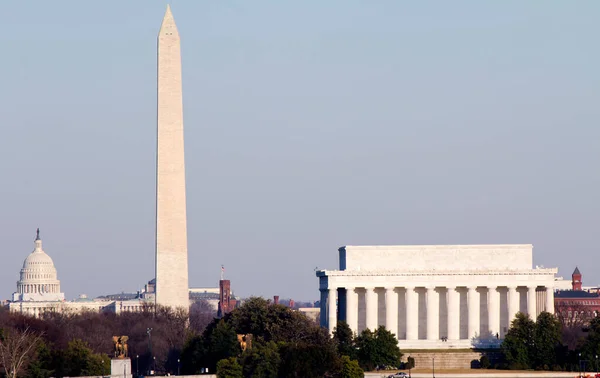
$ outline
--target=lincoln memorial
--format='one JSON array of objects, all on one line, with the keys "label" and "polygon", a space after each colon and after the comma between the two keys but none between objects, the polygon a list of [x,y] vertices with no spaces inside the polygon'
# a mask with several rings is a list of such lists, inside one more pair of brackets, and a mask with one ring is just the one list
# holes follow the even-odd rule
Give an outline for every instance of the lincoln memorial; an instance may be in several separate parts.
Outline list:
[{"label": "lincoln memorial", "polygon": [[484,347],[498,347],[517,311],[524,312],[534,319],[542,311],[554,312],[553,289],[557,268],[533,268],[533,245],[443,245],[421,246],[346,246],[339,249],[339,270],[317,270],[321,295],[320,324],[333,332],[338,320],[344,320],[354,332],[358,333],[367,328],[373,330],[382,325],[398,336],[400,348],[427,349]]}]

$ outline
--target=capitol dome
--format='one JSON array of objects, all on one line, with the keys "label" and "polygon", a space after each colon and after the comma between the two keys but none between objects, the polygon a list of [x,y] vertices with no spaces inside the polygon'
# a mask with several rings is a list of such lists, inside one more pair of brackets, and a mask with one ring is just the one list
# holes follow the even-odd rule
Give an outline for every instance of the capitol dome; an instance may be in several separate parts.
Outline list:
[{"label": "capitol dome", "polygon": [[27,257],[24,261],[20,274],[20,279],[17,283],[17,292],[13,294],[13,301],[60,301],[64,300],[64,294],[60,292],[60,282],[57,278],[57,272],[53,262],[50,256],[46,254],[42,248],[42,241],[40,237],[38,228],[35,243],[35,248]]}]

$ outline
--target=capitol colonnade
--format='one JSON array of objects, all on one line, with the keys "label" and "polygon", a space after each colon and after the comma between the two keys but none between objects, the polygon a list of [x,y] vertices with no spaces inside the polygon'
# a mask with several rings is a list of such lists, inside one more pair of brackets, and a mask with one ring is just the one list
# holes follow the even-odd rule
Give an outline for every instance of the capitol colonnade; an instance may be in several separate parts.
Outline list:
[{"label": "capitol colonnade", "polygon": [[[500,343],[516,313],[520,311],[529,314],[534,320],[541,311],[554,312],[554,279],[557,269],[534,268],[527,267],[531,253],[531,245],[504,245],[500,246],[405,246],[383,247],[340,247],[340,270],[323,270],[316,273],[320,280],[321,302],[321,325],[333,331],[338,320],[344,320],[356,334],[367,328],[373,330],[383,325],[397,335],[400,346],[412,348],[493,347]],[[408,252],[423,261],[412,260],[399,256]],[[474,266],[473,253],[482,257],[480,266]],[[438,262],[435,268],[424,269],[429,260]],[[403,267],[395,268],[392,261],[398,259],[404,262]],[[490,259],[504,262],[497,267],[490,266]],[[385,269],[375,269],[380,263]],[[449,261],[444,270],[444,260]]]}]

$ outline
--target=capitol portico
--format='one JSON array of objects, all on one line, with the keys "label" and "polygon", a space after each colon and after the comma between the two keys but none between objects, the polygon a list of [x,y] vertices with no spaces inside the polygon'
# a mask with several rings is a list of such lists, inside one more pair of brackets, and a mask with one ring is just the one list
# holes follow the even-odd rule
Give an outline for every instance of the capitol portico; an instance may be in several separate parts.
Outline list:
[{"label": "capitol portico", "polygon": [[429,349],[448,348],[495,347],[500,343],[516,313],[520,311],[530,315],[534,320],[541,311],[554,312],[554,285],[557,269],[533,268],[533,245],[520,245],[359,246],[347,246],[339,249],[339,270],[321,270],[317,272],[321,295],[320,324],[332,331],[339,320],[345,321],[356,334],[367,328],[373,330],[382,325],[397,335],[401,348]]}]

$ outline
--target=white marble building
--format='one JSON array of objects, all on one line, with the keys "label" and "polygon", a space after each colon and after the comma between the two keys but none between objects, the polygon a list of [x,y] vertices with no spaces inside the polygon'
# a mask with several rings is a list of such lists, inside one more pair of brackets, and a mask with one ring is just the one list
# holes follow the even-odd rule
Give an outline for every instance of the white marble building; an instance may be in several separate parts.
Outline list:
[{"label": "white marble building", "polygon": [[34,244],[34,250],[25,258],[17,284],[17,291],[13,294],[12,299],[8,304],[9,310],[37,317],[47,312],[78,313],[85,311],[110,311],[118,313],[124,311],[140,311],[149,305],[153,305],[153,301],[149,302],[142,299],[126,301],[91,300],[84,295],[73,301],[66,301],[65,296],[61,289],[53,259],[42,249],[42,242],[38,229]]},{"label": "white marble building", "polygon": [[521,311],[535,318],[542,311],[555,312],[553,291],[557,269],[533,268],[533,245],[372,246],[347,246],[339,249],[339,270],[317,270],[321,295],[320,324],[332,331],[339,319],[347,322],[352,330],[358,333],[366,328],[374,329],[382,325],[398,336],[400,348],[428,349],[449,348],[492,347],[500,343],[516,313]]},{"label": "white marble building", "polygon": [[51,302],[64,301],[65,296],[60,290],[60,282],[57,278],[57,272],[50,256],[46,254],[42,247],[42,242],[38,228],[34,244],[34,249],[27,257],[24,261],[20,274],[20,278],[17,284],[17,292],[13,293],[12,301],[22,301],[26,302],[31,301],[47,301]]}]

